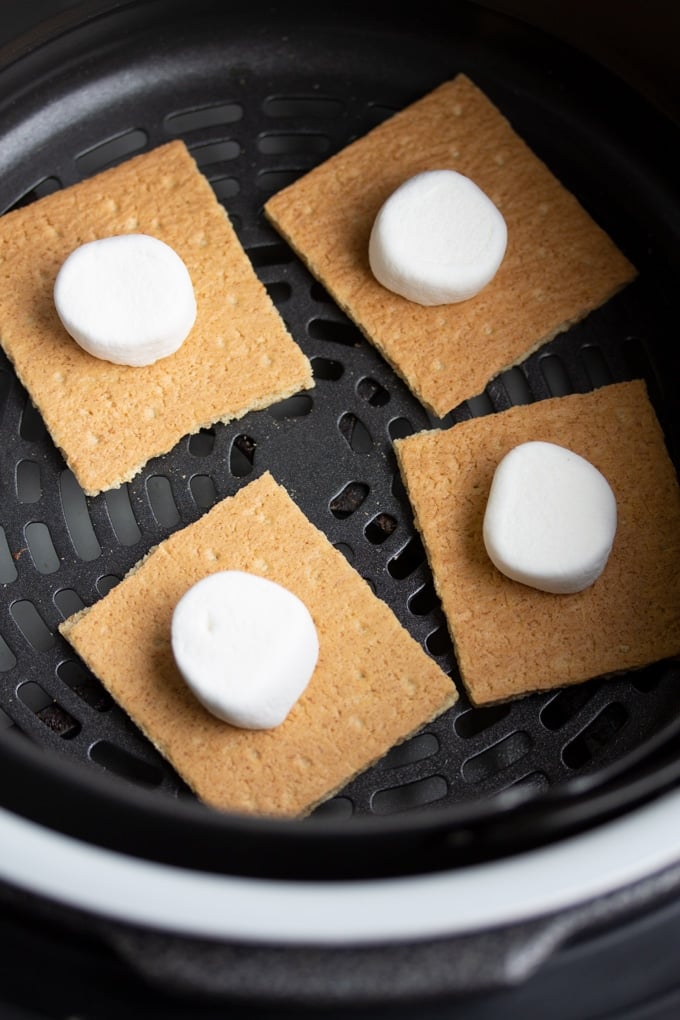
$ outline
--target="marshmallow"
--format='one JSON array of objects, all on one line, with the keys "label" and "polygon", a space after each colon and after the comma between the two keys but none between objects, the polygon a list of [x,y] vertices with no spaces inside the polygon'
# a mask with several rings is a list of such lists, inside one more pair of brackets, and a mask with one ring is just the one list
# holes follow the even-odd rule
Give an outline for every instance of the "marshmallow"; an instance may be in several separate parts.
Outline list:
[{"label": "marshmallow", "polygon": [[531,441],[516,446],[498,464],[492,482],[483,523],[483,539],[488,555],[498,569],[509,577],[537,589],[558,594],[578,592],[591,585],[603,571],[611,550],[617,526],[617,512],[615,496],[607,480],[591,463],[579,455],[558,445],[542,441]]},{"label": "marshmallow", "polygon": [[503,260],[507,242],[507,230],[504,218],[495,205],[472,180],[453,170],[424,171],[411,178],[394,191],[381,208],[374,222],[369,242],[369,264],[376,279],[386,288],[422,306],[460,302],[472,297],[491,281]]},{"label": "marshmallow", "polygon": [[317,631],[308,609],[300,599],[281,585],[260,576],[240,571],[222,571],[207,576],[191,587],[178,601],[172,617],[171,643],[175,661],[184,680],[202,704],[214,715],[238,727],[250,729],[269,729],[282,723],[307,686],[315,668],[319,651]]},{"label": "marshmallow", "polygon": [[175,352],[187,337],[196,319],[196,302],[190,274],[180,256],[168,245],[159,239],[143,234],[127,234],[108,237],[83,244],[67,257],[57,275],[54,287],[54,301],[59,318],[67,331],[85,351],[100,359],[131,366],[148,365]]}]

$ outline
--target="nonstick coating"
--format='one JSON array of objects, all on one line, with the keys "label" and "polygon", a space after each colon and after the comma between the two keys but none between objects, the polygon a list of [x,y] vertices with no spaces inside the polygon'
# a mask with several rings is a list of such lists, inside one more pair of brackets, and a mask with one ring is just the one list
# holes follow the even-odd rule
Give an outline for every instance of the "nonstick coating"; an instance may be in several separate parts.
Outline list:
[{"label": "nonstick coating", "polygon": [[[97,803],[152,814],[157,835],[188,819],[206,828],[203,866],[296,869],[295,862],[264,864],[256,852],[217,861],[206,845],[231,825],[194,805],[183,783],[111,700],[56,631],[62,618],[103,596],[153,545],[268,469],[394,610],[401,622],[457,682],[455,658],[390,446],[395,436],[528,402],[644,376],[677,466],[679,458],[677,371],[672,282],[677,267],[680,215],[667,158],[674,129],[633,93],[583,57],[512,22],[462,3],[424,5],[422,16],[350,3],[337,15],[320,5],[179,3],[89,4],[35,36],[33,48],[0,67],[0,208],[6,211],[175,137],[183,137],[231,217],[253,265],[315,369],[315,390],[185,439],[120,490],[85,499],[4,356],[0,360],[0,526],[0,707],[3,721],[2,754],[19,766],[2,802],[63,829],[162,858],[185,852],[153,835],[113,834],[97,814]],[[477,82],[639,268],[641,278],[611,302],[497,379],[439,423],[428,415],[261,216],[266,197],[460,70]],[[465,699],[348,786],[306,822],[280,828],[297,842],[356,832],[410,833],[449,828],[462,818],[484,825],[484,838],[469,841],[480,855],[511,850],[519,838],[493,814],[529,805],[527,840],[553,838],[564,830],[548,809],[616,784],[614,800],[592,801],[577,822],[584,825],[656,791],[656,783],[676,782],[675,761],[659,734],[680,717],[679,665],[665,661],[633,673],[486,709],[473,709]],[[360,852],[345,867],[388,872],[440,865],[421,848],[408,865],[396,847],[390,862],[359,864]],[[91,810],[74,811],[63,794],[71,788]],[[645,752],[651,739],[664,762],[662,774]],[[303,855],[299,869],[311,875],[310,858]]]}]

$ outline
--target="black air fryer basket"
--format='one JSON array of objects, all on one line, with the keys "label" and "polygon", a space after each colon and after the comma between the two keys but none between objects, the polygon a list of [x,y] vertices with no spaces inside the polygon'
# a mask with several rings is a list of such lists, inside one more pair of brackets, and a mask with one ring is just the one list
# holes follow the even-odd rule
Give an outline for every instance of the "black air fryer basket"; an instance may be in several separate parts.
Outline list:
[{"label": "black air fryer basket", "polygon": [[[66,837],[158,865],[263,880],[337,883],[432,875],[503,860],[576,836],[665,797],[680,780],[680,665],[673,661],[486,709],[473,709],[462,692],[458,703],[305,820],[292,823],[222,816],[195,802],[183,783],[117,707],[57,632],[62,619],[105,594],[151,547],[269,469],[456,683],[459,679],[449,635],[391,450],[394,437],[526,403],[643,376],[674,460],[680,464],[676,284],[680,259],[680,209],[676,181],[677,128],[620,81],[565,46],[475,5],[426,3],[415,13],[370,4],[236,4],[144,0],[140,3],[85,3],[0,53],[0,209],[7,211],[173,138],[183,138],[229,214],[256,271],[314,367],[315,389],[229,424],[203,430],[151,462],[127,485],[94,498],[83,496],[5,357],[0,355],[0,718],[1,808]],[[461,70],[479,85],[639,269],[639,278],[606,305],[499,377],[440,422],[428,414],[265,221],[261,210],[267,196]],[[270,973],[288,975],[273,992],[261,969],[240,978],[236,948],[228,968],[203,967],[219,990],[341,999],[362,990],[369,999],[403,995],[405,980],[389,955],[367,954],[325,967],[319,950],[315,991],[275,946],[267,950]],[[430,990],[472,980],[437,967],[435,948],[421,946],[436,977]],[[136,946],[145,933],[112,923],[118,942]],[[595,912],[577,911],[564,931],[602,917],[601,903]],[[149,934],[142,957],[153,971],[154,952]],[[183,968],[164,968],[162,980],[172,982]]]}]

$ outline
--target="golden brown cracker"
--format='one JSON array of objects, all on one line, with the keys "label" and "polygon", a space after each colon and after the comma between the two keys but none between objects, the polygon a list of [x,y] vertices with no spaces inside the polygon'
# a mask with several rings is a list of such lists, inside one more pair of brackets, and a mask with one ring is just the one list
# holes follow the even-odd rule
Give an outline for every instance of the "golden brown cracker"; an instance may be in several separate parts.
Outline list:
[{"label": "golden brown cracker", "polygon": [[[174,141],[0,217],[0,341],[66,461],[86,493],[91,495],[130,480],[151,457],[168,452],[182,437],[219,421],[234,419],[312,385],[310,363],[289,334],[242,247],[225,212],[182,141]],[[178,252],[189,269],[197,299],[197,320],[189,336],[177,353],[146,367],[115,365],[87,354],[70,338],[59,321],[52,299],[55,276],[69,252],[85,242],[115,234],[144,232],[163,240]]]},{"label": "golden brown cracker", "polygon": [[[264,474],[195,522],[165,540],[99,602],[64,622],[62,631],[87,665],[202,800],[216,807],[237,812],[279,816],[302,816],[454,702],[457,696],[454,684],[400,624],[395,616],[269,474]],[[258,731],[239,729],[215,718],[189,692],[175,666],[170,643],[170,618],[179,597],[205,574],[226,569],[246,570],[279,582],[303,600],[311,612],[320,640],[319,662],[305,692],[280,727]]]},{"label": "golden brown cracker", "polygon": [[[490,379],[599,306],[635,276],[635,270],[600,227],[515,132],[505,117],[467,77],[461,74],[398,113],[269,199],[265,206],[266,215],[322,284],[430,411],[441,417],[466,399],[481,393]],[[494,280],[476,296],[462,303],[424,307],[388,291],[375,280],[368,264],[368,242],[372,224],[382,204],[397,187],[418,172],[445,168],[454,169],[473,179],[501,210],[509,230],[506,256]]]},{"label": "golden brown cracker", "polygon": [[[398,462],[422,537],[455,647],[461,676],[472,702],[480,705],[630,669],[680,653],[680,487],[644,383],[639,380],[606,386],[592,392],[548,399],[460,423],[447,430],[425,431],[394,443]],[[607,477],[616,497],[618,523],[612,551],[604,571],[592,586],[576,594],[558,595],[544,593],[509,579],[495,568],[486,554],[481,527],[494,470],[503,456],[519,443],[537,439],[556,443],[584,456]]]}]

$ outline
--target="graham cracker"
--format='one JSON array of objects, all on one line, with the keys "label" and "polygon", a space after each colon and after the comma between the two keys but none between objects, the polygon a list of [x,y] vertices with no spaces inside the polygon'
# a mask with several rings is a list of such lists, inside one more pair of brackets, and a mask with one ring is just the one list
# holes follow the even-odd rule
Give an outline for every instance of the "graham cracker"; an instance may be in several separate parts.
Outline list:
[{"label": "graham cracker", "polygon": [[[190,525],[167,538],[100,601],[65,621],[60,629],[91,670],[202,800],[217,808],[242,813],[294,817],[304,815],[380,757],[456,701],[456,686],[399,623],[393,613],[267,472]],[[246,570],[281,583],[304,601],[311,613],[319,635],[320,652],[316,669],[304,693],[279,728],[257,731],[236,728],[212,716],[189,691],[175,665],[170,642],[172,610],[183,593],[203,576],[224,569]]]},{"label": "graham cracker", "polygon": [[[680,654],[680,486],[644,383],[640,380],[603,386],[591,393],[552,398],[466,421],[446,429],[423,432],[395,442],[396,455],[448,623],[462,679],[472,703],[482,705],[635,668]],[[563,595],[548,594],[511,580],[496,569],[486,553],[482,535],[483,518],[495,467],[515,445],[530,440],[543,440],[559,444],[585,457],[607,478],[616,496],[618,524],[612,550],[603,573],[592,586],[578,593]]]},{"label": "graham cracker", "polygon": [[[329,293],[404,380],[426,408],[441,418],[464,400],[481,393],[490,379],[521,360],[604,302],[635,277],[636,270],[575,198],[521,139],[504,116],[467,76],[460,74],[395,115],[266,201],[265,214]],[[464,303],[424,307],[384,289],[372,275],[367,257],[371,226],[382,204],[399,185],[420,171],[449,168],[461,172],[477,183],[503,213],[509,233],[505,258],[492,283]]]},{"label": "graham cracker", "polygon": [[[173,141],[0,217],[0,342],[67,463],[86,494],[92,495],[130,480],[151,457],[167,452],[183,437],[215,423],[234,419],[313,385],[310,364],[285,327],[263,284],[259,281],[222,206],[182,141]],[[168,243],[182,257],[191,275],[198,306],[196,323],[178,352],[145,368],[115,365],[86,354],[65,331],[54,308],[53,287],[58,270],[68,254],[82,243],[112,235],[145,232]]]}]

